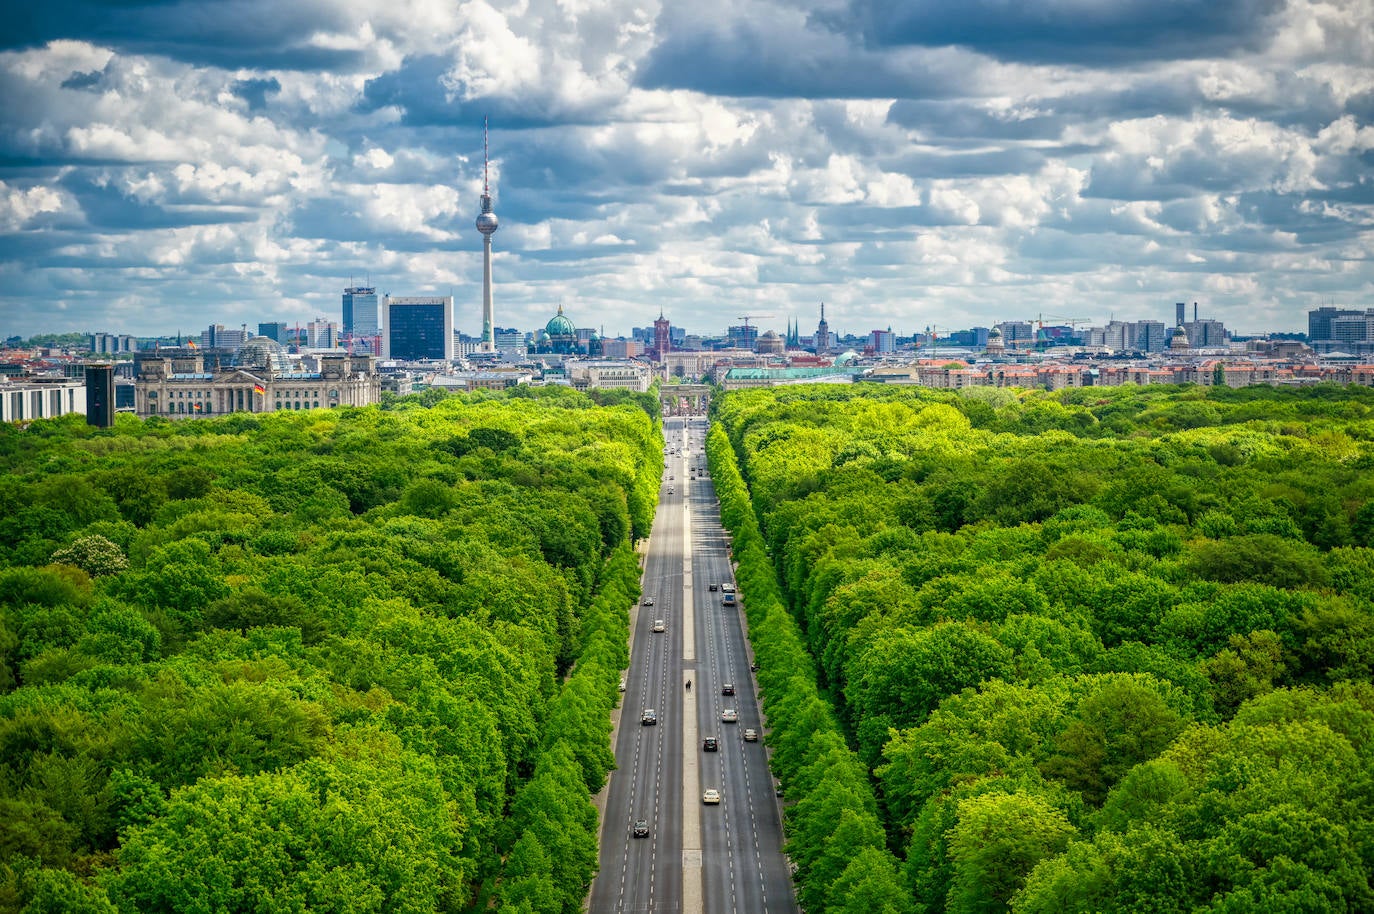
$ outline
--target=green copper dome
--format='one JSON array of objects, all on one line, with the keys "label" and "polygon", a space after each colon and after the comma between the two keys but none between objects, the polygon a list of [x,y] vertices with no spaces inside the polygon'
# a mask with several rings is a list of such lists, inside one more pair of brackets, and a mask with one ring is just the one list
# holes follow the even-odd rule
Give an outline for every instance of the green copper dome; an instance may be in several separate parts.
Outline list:
[{"label": "green copper dome", "polygon": [[546,324],[546,331],[551,338],[566,337],[574,337],[576,333],[576,328],[572,321],[564,315],[562,306],[560,304],[557,314]]}]

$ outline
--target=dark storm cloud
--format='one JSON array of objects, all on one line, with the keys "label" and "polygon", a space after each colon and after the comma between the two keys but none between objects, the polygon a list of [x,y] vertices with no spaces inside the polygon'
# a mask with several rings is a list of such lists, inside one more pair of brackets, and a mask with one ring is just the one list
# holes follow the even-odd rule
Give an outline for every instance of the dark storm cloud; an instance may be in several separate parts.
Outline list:
[{"label": "dark storm cloud", "polygon": [[349,30],[352,26],[346,9],[332,9],[326,4],[254,0],[43,0],[8,4],[4,30],[0,28],[0,50],[38,47],[57,39],[82,40],[128,52],[155,54],[193,64],[296,70],[351,70],[362,62],[360,52],[323,48],[309,44],[310,37],[325,29]]},{"label": "dark storm cloud", "polygon": [[870,47],[959,45],[1003,60],[1049,63],[1117,65],[1132,62],[1227,55],[1260,47],[1271,26],[1269,17],[1283,7],[1283,0],[1028,0],[963,0],[957,4],[940,0],[858,0],[842,12],[818,14],[816,20],[836,28],[859,33]]}]

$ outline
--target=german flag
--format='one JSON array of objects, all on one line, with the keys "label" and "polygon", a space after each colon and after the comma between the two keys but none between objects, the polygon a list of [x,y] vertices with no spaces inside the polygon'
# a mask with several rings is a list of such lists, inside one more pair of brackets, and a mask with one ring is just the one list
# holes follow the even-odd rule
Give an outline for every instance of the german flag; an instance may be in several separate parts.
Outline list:
[{"label": "german flag", "polygon": [[254,393],[258,395],[265,395],[265,387],[260,384],[254,384]]}]

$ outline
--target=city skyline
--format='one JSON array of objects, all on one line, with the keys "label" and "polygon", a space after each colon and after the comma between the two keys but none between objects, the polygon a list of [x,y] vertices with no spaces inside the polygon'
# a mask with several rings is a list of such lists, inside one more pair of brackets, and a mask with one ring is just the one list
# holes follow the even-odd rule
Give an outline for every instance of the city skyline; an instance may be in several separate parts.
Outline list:
[{"label": "city skyline", "polygon": [[781,332],[789,319],[811,327],[823,300],[832,326],[853,333],[987,326],[1010,320],[1166,320],[1179,300],[1240,333],[1304,330],[1309,309],[1374,305],[1373,184],[1363,163],[1374,148],[1374,25],[1369,8],[1271,0],[1008,7],[985,0],[960,5],[815,2],[667,6],[474,3],[436,10],[369,2],[327,2],[288,12],[263,0],[195,8],[169,5],[113,10],[81,0],[55,0],[0,40],[0,279],[0,335],[77,331],[141,334],[339,315],[340,291],[364,275],[380,294],[454,296],[456,329],[481,335],[484,251],[473,230],[484,186],[483,116],[491,115],[490,183],[503,220],[494,273],[503,326],[540,327],[560,302],[589,325],[649,326],[658,312],[701,333],[721,333],[745,314],[776,314],[755,324]]}]

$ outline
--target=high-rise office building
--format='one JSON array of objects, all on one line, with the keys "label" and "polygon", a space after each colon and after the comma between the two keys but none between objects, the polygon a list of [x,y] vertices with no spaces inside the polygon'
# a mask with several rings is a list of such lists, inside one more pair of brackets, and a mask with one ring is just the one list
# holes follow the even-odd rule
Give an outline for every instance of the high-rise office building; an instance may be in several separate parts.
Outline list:
[{"label": "high-rise office building", "polygon": [[343,291],[342,306],[343,334],[353,338],[368,338],[376,336],[378,332],[378,301],[375,287],[365,287],[360,286],[347,288]]},{"label": "high-rise office building", "polygon": [[881,354],[886,353],[894,353],[896,349],[896,336],[890,327],[885,330],[871,330],[868,347],[875,353]]},{"label": "high-rise office building", "polygon": [[86,410],[87,424],[95,427],[108,428],[114,425],[116,409],[115,397],[114,368],[113,364],[86,364],[85,370]]},{"label": "high-rise office building", "polygon": [[[1374,317],[1374,309],[1350,309],[1331,306],[1324,306],[1308,312],[1309,322],[1308,338],[1310,342],[1337,340],[1335,325],[1337,320],[1352,318]],[[1342,333],[1350,334],[1352,325],[1348,324],[1342,328]]]},{"label": "high-rise office building", "polygon": [[87,336],[88,346],[91,352],[97,355],[136,351],[137,347],[136,339],[132,335],[104,333],[92,333]]},{"label": "high-rise office building", "polygon": [[288,343],[291,331],[290,326],[284,322],[269,322],[258,324],[258,335],[266,337],[276,342],[284,345]]},{"label": "high-rise office building", "polygon": [[453,327],[452,296],[432,297],[401,297],[387,295],[383,303],[382,355],[383,359],[414,360],[453,360],[455,351],[455,337]]},{"label": "high-rise office building", "polygon": [[758,337],[758,327],[747,324],[732,326],[727,329],[727,337],[731,348],[751,350],[755,349]]},{"label": "high-rise office building", "polygon": [[1365,341],[1374,339],[1374,310],[1364,313],[1345,314],[1336,317],[1330,321],[1330,339],[1345,343]]},{"label": "high-rise office building", "polygon": [[1139,321],[1132,324],[1132,348],[1145,352],[1162,352],[1168,343],[1169,335],[1163,321]]},{"label": "high-rise office building", "polygon": [[1027,321],[1004,321],[995,326],[1001,333],[1003,343],[1006,348],[1027,348],[1034,343],[1034,329],[1031,323]]},{"label": "high-rise office building", "polygon": [[307,326],[307,347],[314,349],[332,349],[338,347],[339,343],[338,324],[321,318],[310,322]]}]

